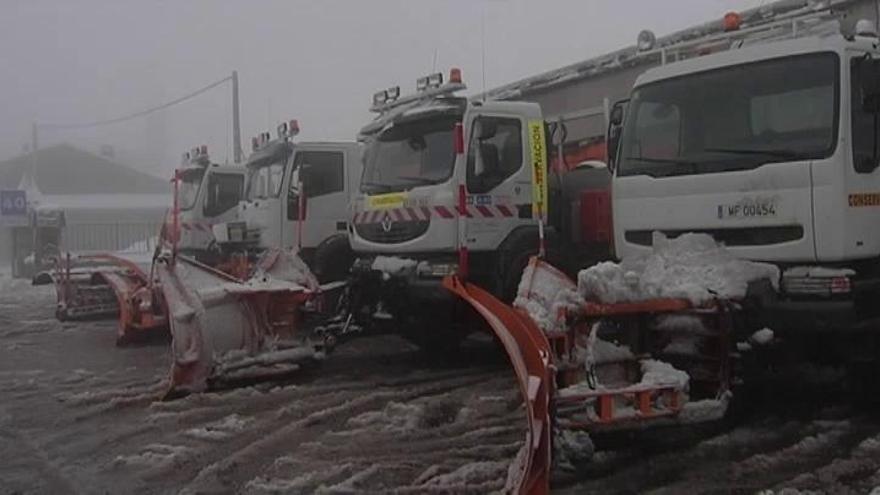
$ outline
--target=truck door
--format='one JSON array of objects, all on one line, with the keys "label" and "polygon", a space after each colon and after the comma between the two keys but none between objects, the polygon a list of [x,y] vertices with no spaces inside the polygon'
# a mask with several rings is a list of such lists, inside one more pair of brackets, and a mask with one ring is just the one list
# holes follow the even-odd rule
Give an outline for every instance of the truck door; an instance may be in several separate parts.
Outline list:
[{"label": "truck door", "polygon": [[306,196],[306,205],[304,216],[302,248],[307,249],[314,249],[324,240],[336,233],[345,234],[346,230],[345,222],[348,215],[348,201],[345,188],[345,151],[340,149],[328,149],[324,150],[305,150],[297,151],[294,160],[294,175],[291,179],[288,193],[286,221],[283,246],[297,246],[297,222],[299,215],[299,183],[301,180]]},{"label": "truck door", "polygon": [[229,221],[235,218],[237,205],[243,199],[245,176],[244,171],[224,170],[209,169],[209,173],[205,193],[203,212],[206,222],[211,225]]},{"label": "truck door", "polygon": [[544,136],[544,125],[539,104],[524,102],[488,102],[471,107],[465,116],[465,181],[468,195],[467,202],[469,216],[467,226],[468,247],[473,250],[494,250],[513,229],[520,225],[532,223],[533,183],[533,165],[539,165],[539,176],[546,180],[546,152]]},{"label": "truck door", "polygon": [[[877,142],[880,138],[880,121],[875,121],[877,114],[863,104],[865,91],[862,80],[862,73],[867,63],[879,63],[875,60],[866,60],[862,53],[852,54],[845,68],[850,74],[850,101],[843,104],[849,107],[850,121],[843,123],[843,128],[850,127],[850,141],[840,141],[849,148],[844,152],[852,157],[844,163],[844,173],[845,191],[834,187],[836,180],[827,179],[829,193],[820,195],[817,187],[817,210],[816,214],[817,232],[825,234],[817,237],[817,248],[824,259],[855,259],[880,256],[880,192],[880,159],[874,151],[880,149]],[[824,203],[818,210],[820,201]]]}]

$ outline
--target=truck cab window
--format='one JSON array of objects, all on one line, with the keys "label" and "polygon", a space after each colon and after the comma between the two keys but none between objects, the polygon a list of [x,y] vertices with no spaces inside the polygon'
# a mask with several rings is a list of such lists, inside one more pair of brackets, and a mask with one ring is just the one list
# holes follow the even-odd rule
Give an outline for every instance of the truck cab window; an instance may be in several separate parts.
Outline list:
[{"label": "truck cab window", "polygon": [[208,180],[207,201],[204,208],[204,215],[211,217],[221,214],[235,207],[242,198],[244,183],[244,178],[242,174],[215,173],[210,175]]},{"label": "truck cab window", "polygon": [[307,198],[313,198],[344,191],[344,153],[332,151],[303,151],[296,154],[293,167],[295,174],[291,181],[288,196],[288,219],[293,220],[298,218],[299,181],[302,181]]},{"label": "truck cab window", "polygon": [[520,120],[515,118],[487,117],[477,117],[472,127],[467,159],[467,186],[470,193],[485,193],[491,190],[521,169],[523,163],[522,140],[522,128]]},{"label": "truck cab window", "polygon": [[870,173],[876,170],[878,164],[875,158],[875,141],[880,138],[880,125],[875,126],[875,114],[863,108],[863,91],[860,83],[861,77],[861,58],[854,58],[851,62],[851,75],[850,79],[851,91],[851,118],[852,152],[853,165],[857,173]]}]

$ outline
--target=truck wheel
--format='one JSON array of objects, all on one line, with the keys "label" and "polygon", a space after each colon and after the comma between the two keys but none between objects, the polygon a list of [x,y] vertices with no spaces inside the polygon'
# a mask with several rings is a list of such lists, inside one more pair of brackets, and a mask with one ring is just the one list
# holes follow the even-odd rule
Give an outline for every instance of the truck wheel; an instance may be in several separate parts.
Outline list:
[{"label": "truck wheel", "polygon": [[341,236],[337,236],[324,241],[316,250],[312,270],[320,283],[324,283],[346,279],[354,259],[354,254],[350,247],[347,237]]},{"label": "truck wheel", "polygon": [[[511,303],[516,297],[518,287],[521,280],[523,271],[527,265],[530,258],[537,255],[539,244],[537,228],[522,228],[513,232],[500,246],[498,252],[496,273],[499,283],[493,293],[506,303]],[[546,259],[554,264],[555,259],[553,246],[555,245],[555,233],[549,229],[545,233],[545,239],[547,248]]]}]

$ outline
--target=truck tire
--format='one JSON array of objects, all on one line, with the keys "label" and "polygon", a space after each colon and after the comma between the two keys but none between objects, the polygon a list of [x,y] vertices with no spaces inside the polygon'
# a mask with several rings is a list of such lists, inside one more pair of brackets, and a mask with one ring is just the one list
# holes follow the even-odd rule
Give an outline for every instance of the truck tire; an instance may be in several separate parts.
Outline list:
[{"label": "truck tire", "polygon": [[354,260],[354,254],[350,247],[347,236],[334,236],[324,241],[316,248],[312,270],[320,283],[326,283],[345,279],[348,275]]}]

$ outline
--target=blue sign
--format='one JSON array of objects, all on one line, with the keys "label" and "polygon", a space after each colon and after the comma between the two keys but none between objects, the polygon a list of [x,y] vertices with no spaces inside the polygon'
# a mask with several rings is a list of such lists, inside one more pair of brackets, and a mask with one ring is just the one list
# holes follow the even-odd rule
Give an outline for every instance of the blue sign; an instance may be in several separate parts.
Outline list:
[{"label": "blue sign", "polygon": [[0,193],[0,215],[7,216],[25,216],[27,213],[27,208],[26,191],[22,190],[2,190]]}]

